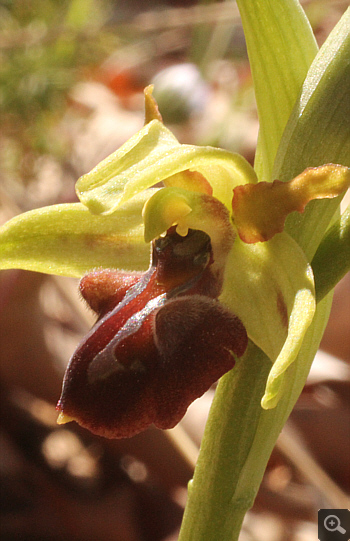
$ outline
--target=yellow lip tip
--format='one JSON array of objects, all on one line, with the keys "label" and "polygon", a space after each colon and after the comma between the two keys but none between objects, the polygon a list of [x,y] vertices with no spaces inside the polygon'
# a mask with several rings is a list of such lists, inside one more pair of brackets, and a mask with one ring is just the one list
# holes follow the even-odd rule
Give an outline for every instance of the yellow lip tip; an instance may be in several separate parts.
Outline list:
[{"label": "yellow lip tip", "polygon": [[73,421],[75,420],[71,417],[67,415],[62,412],[60,412],[57,419],[57,424],[62,425],[60,424],[65,424],[69,422]]}]

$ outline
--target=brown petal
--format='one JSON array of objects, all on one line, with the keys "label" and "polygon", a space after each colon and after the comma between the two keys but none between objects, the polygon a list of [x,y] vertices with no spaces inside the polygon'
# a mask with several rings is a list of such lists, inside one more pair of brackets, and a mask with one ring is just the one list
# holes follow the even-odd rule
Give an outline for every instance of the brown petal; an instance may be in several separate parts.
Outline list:
[{"label": "brown petal", "polygon": [[127,290],[139,281],[142,275],[141,273],[130,273],[118,271],[111,269],[98,269],[84,276],[81,280],[79,286],[80,292],[82,296],[92,309],[99,315],[104,314],[110,310],[123,299]]}]

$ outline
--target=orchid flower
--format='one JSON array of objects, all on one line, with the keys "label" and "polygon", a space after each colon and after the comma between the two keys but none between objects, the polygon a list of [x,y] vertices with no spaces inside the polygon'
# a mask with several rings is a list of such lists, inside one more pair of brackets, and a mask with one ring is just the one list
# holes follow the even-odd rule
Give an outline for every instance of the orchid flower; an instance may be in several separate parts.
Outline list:
[{"label": "orchid flower", "polygon": [[[246,348],[246,334],[270,358],[272,366],[262,401],[263,408],[274,408],[283,389],[283,374],[296,357],[315,311],[315,290],[312,269],[300,247],[283,229],[286,216],[293,211],[302,212],[311,199],[336,197],[344,192],[350,183],[350,171],[347,167],[330,164],[308,169],[289,182],[258,182],[254,169],[242,157],[220,149],[180,144],[162,122],[151,88],[146,87],[146,125],[119,149],[78,180],[76,190],[82,204],[62,205],[32,211],[10,221],[3,229],[2,237],[17,237],[25,230],[26,251],[16,249],[16,257],[26,257],[23,267],[74,275],[77,262],[84,261],[83,273],[92,271],[83,278],[80,286],[83,296],[99,316],[98,322],[79,347],[68,367],[59,406],[61,424],[74,419],[94,432],[109,437],[131,436],[153,423],[162,428],[170,428],[180,420],[189,404],[235,364],[233,353],[241,357]],[[150,270],[142,274],[133,272],[146,264],[144,244],[152,241],[152,256]],[[132,273],[108,270],[112,251],[114,270],[129,263]],[[33,261],[29,248],[41,254],[41,262]],[[76,254],[61,248],[72,241]],[[44,260],[44,247],[50,250],[50,260]],[[48,235],[53,235],[54,240],[49,246]],[[160,182],[164,187],[153,188]],[[105,269],[97,272],[95,266]]]},{"label": "orchid flower", "polygon": [[[98,315],[97,323],[77,349],[67,369],[59,409],[59,422],[77,421],[94,432],[109,437],[132,436],[153,422],[163,429],[175,426],[189,404],[225,373],[217,391],[193,485],[199,487],[190,500],[182,538],[200,539],[205,530],[207,539],[229,539],[254,498],[270,449],[305,381],[327,309],[319,317],[316,303],[331,289],[313,271],[323,266],[317,261],[328,241],[325,233],[350,182],[348,142],[329,141],[330,152],[316,152],[319,133],[335,126],[346,131],[336,114],[329,112],[331,100],[347,100],[333,81],[339,70],[350,79],[343,48],[349,47],[349,11],[315,60],[301,90],[306,73],[317,51],[303,12],[294,0],[284,2],[284,9],[291,13],[291,25],[282,30],[291,44],[290,55],[303,53],[303,63],[295,78],[285,68],[290,86],[281,83],[282,77],[270,75],[270,102],[264,103],[259,61],[260,47],[255,43],[258,15],[268,17],[273,28],[281,29],[274,12],[281,1],[270,7],[254,0],[239,3],[255,81],[261,126],[255,169],[241,156],[221,149],[181,144],[164,125],[149,87],[145,90],[146,120],[144,127],[119,149],[77,181],[76,190],[81,203],[52,206],[24,213],[0,228],[0,268],[19,268],[82,278],[81,293]],[[198,525],[187,517],[195,515],[204,505],[210,511]],[[333,225],[348,238],[348,215]],[[263,49],[276,43],[279,33],[271,31],[271,37],[264,33]],[[204,503],[202,489],[214,484],[219,490]],[[314,146],[295,155],[297,142],[311,140]],[[310,117],[318,119],[317,134],[310,135]],[[281,94],[281,108],[277,111],[273,83]],[[244,444],[235,451],[231,443],[245,437]],[[246,435],[236,427],[252,423]],[[266,65],[275,65],[270,52],[266,53]],[[338,278],[349,268],[346,262],[337,273]],[[219,433],[223,439],[217,451],[215,438]],[[231,504],[235,501],[235,513],[227,519]],[[230,450],[237,453],[237,463],[234,467]],[[225,471],[230,485],[218,495],[225,483]],[[252,475],[249,465],[259,465]],[[292,107],[301,91],[300,100]]]}]

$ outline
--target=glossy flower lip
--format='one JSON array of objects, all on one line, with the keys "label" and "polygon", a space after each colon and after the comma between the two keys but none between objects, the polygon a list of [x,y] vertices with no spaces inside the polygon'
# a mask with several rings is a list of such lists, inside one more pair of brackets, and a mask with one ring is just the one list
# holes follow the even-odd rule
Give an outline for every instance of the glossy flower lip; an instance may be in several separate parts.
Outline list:
[{"label": "glossy flower lip", "polygon": [[153,242],[153,257],[150,269],[140,276],[121,274],[116,271],[104,270],[87,275],[82,282],[82,292],[100,314],[99,320],[77,349],[68,366],[58,407],[60,424],[74,420],[96,434],[112,438],[131,437],[153,423],[160,428],[171,428],[181,419],[192,401],[200,396],[220,377],[235,365],[234,354],[242,356],[247,345],[247,336],[243,325],[238,318],[216,301],[221,288],[212,271],[213,260],[210,239],[204,232],[191,230],[184,238],[177,234],[173,228],[165,237]]}]

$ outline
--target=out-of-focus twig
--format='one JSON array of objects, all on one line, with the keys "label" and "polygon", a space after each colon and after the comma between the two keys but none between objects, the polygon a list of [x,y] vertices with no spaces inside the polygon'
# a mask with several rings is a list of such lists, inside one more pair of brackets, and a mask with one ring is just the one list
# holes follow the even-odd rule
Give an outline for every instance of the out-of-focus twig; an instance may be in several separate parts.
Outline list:
[{"label": "out-of-focus twig", "polygon": [[290,421],[285,426],[277,441],[277,449],[293,464],[306,480],[320,492],[325,501],[327,501],[331,507],[336,509],[349,508],[350,502],[350,496],[344,493],[341,489],[330,477],[323,468],[319,465],[305,445],[298,432]]}]

